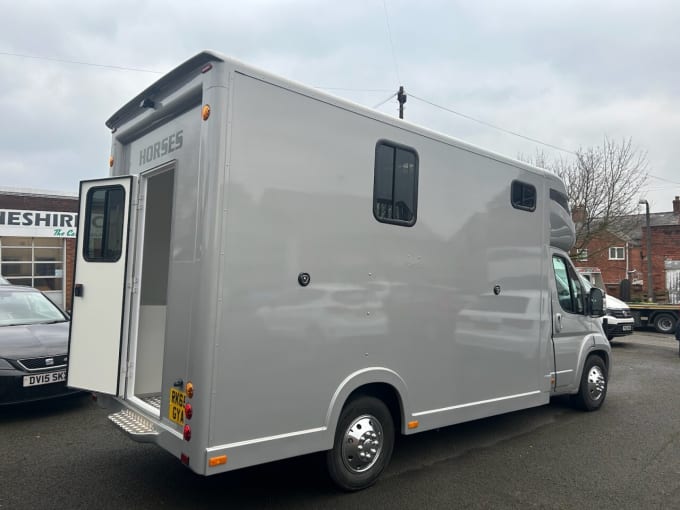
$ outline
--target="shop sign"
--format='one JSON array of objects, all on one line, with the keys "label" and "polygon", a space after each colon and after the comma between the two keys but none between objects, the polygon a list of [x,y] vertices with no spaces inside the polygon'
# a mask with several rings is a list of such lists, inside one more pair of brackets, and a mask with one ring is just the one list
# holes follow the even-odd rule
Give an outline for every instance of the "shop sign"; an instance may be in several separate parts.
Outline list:
[{"label": "shop sign", "polygon": [[78,214],[73,212],[51,211],[40,211],[5,209],[0,209],[0,236],[25,237],[46,237],[75,238],[76,236],[78,221]]}]

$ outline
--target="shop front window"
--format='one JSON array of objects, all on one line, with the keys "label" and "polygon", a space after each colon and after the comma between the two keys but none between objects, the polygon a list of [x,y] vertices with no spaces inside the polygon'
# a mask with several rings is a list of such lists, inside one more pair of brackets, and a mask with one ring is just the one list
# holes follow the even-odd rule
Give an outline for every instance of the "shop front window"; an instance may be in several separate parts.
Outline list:
[{"label": "shop front window", "polygon": [[17,285],[31,286],[43,291],[62,293],[64,286],[64,240],[57,238],[2,237],[0,241],[0,271],[2,275],[10,284]]}]

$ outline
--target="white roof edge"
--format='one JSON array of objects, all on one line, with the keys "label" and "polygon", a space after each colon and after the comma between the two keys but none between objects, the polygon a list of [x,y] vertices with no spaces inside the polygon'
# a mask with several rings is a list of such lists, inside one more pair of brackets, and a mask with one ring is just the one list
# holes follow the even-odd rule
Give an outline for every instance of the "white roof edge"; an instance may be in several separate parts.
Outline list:
[{"label": "white roof edge", "polygon": [[319,89],[281,76],[254,66],[215,50],[204,50],[185,61],[161,77],[116,112],[105,124],[110,128],[117,127],[121,118],[126,118],[130,111],[138,108],[140,100],[163,88],[163,85],[170,82],[190,69],[194,69],[212,60],[225,63],[241,73],[263,81],[275,84],[292,91],[330,103],[348,110],[407,130],[457,147],[517,167],[522,168],[558,181],[562,181],[553,172],[465,141],[451,135],[436,131],[427,127],[396,118],[379,111]]},{"label": "white roof edge", "polygon": [[24,195],[52,197],[57,198],[78,198],[79,194],[77,191],[49,190],[30,188],[17,188],[1,186],[0,189],[0,194]]}]

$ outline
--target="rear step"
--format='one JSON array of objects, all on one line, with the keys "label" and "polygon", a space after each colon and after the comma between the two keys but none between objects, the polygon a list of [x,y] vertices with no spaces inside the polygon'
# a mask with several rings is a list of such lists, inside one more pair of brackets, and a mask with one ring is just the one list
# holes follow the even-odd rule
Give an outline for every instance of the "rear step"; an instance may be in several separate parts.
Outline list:
[{"label": "rear step", "polygon": [[152,422],[136,412],[126,408],[118,412],[108,416],[109,419],[130,435],[133,440],[140,442],[154,442],[159,434]]}]

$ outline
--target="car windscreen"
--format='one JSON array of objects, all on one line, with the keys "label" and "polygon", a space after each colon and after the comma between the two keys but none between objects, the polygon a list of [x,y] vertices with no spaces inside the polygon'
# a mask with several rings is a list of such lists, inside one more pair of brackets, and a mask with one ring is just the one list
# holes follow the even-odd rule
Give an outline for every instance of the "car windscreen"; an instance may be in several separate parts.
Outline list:
[{"label": "car windscreen", "polygon": [[4,291],[0,293],[0,326],[33,324],[42,323],[62,322],[67,319],[58,308],[42,294],[38,292],[16,291]]}]

